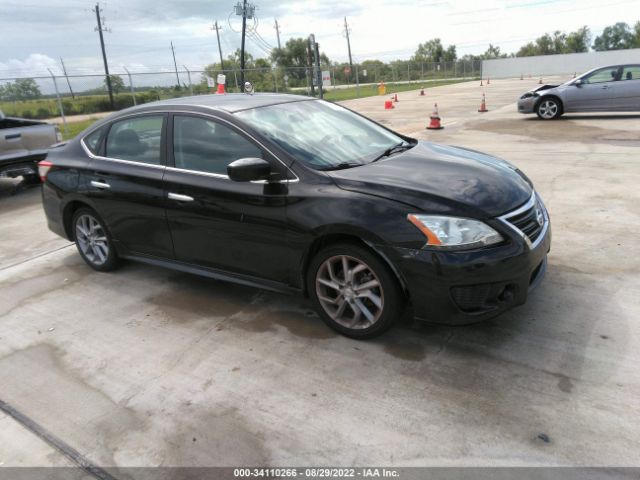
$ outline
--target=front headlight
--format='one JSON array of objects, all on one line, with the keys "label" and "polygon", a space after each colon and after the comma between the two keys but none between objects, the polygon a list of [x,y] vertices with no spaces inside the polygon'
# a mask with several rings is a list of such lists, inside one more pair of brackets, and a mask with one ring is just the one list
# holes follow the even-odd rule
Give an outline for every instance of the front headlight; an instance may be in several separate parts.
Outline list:
[{"label": "front headlight", "polygon": [[483,222],[471,219],[455,217],[415,214],[408,214],[407,219],[417,227],[425,236],[427,240],[426,246],[442,249],[469,249],[487,246],[503,241],[503,237],[495,230]]}]

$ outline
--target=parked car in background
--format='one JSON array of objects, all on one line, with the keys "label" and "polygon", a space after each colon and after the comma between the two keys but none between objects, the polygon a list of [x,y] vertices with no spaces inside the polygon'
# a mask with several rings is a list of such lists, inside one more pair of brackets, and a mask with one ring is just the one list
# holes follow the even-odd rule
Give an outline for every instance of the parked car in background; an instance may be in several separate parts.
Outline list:
[{"label": "parked car in background", "polygon": [[0,110],[0,177],[7,177],[14,178],[22,175],[27,183],[39,183],[37,163],[46,157],[49,147],[61,141],[62,137],[57,126],[45,122],[13,117],[6,117]]},{"label": "parked car in background", "polygon": [[559,86],[551,85],[542,85],[522,95],[518,101],[518,112],[523,113],[536,113],[539,118],[546,120],[555,119],[568,112],[625,112],[640,111],[640,64],[629,64],[603,67],[594,69]]},{"label": "parked car in background", "polygon": [[551,240],[549,216],[531,181],[512,164],[480,152],[419,141],[390,130],[339,105],[295,95],[269,94],[228,94],[175,99],[134,107],[109,116],[61,148],[53,149],[40,166],[43,185],[43,205],[51,231],[76,242],[81,257],[96,271],[115,269],[120,258],[131,259],[237,283],[310,296],[323,320],[337,331],[354,338],[368,338],[384,332],[409,305],[415,317],[434,323],[465,324],[487,319],[525,302],[530,292],[543,278]]}]

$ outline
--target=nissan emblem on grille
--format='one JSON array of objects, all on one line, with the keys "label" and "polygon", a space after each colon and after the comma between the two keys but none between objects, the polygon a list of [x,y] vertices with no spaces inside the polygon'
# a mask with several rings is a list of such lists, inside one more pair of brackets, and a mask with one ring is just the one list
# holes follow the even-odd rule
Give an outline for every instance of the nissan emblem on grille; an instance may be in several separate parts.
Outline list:
[{"label": "nissan emblem on grille", "polygon": [[542,211],[540,207],[536,207],[536,218],[539,225],[542,226],[544,222],[544,217]]}]

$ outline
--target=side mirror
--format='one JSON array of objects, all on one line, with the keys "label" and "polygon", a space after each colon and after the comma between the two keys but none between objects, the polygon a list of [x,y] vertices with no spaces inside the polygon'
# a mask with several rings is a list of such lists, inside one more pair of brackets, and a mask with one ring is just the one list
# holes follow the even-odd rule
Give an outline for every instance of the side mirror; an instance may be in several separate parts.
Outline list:
[{"label": "side mirror", "polygon": [[264,180],[268,178],[271,173],[271,167],[269,163],[263,159],[259,158],[242,158],[230,163],[227,167],[227,173],[230,179],[237,182],[246,182],[258,180]]},{"label": "side mirror", "polygon": [[576,79],[573,83],[574,86],[579,87],[583,84],[582,80],[580,79]]}]

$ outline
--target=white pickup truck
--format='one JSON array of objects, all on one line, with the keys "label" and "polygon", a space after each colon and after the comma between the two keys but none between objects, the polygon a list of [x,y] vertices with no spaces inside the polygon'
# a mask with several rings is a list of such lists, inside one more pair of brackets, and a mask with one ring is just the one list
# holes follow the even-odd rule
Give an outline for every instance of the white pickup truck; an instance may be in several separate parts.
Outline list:
[{"label": "white pickup truck", "polygon": [[7,177],[14,178],[22,175],[26,183],[35,183],[39,182],[37,163],[45,158],[50,147],[55,144],[62,141],[62,136],[57,126],[45,122],[19,118],[7,117],[0,110],[0,177]]}]

